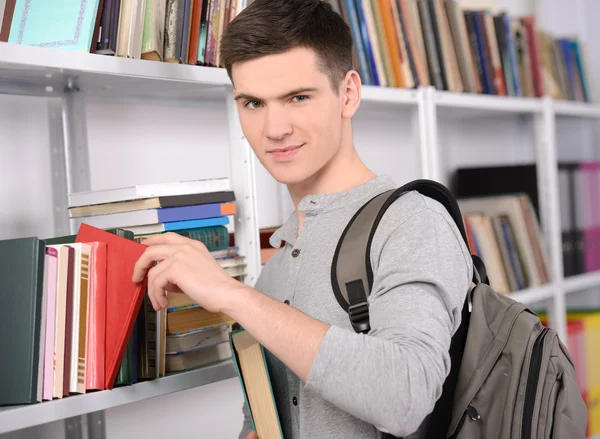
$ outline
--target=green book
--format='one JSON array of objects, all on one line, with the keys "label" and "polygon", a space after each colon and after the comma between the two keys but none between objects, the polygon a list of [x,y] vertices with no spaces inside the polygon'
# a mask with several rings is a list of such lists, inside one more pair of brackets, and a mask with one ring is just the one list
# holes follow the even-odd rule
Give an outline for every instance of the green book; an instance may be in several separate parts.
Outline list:
[{"label": "green book", "polygon": [[38,399],[38,389],[39,369],[39,357],[41,332],[45,242],[35,237],[0,240],[0,278],[2,282],[0,289],[0,299],[3,303],[0,307],[0,350],[2,357],[0,364],[0,405],[10,405],[36,403]]},{"label": "green book", "polygon": [[276,403],[273,393],[264,347],[256,341],[250,333],[241,328],[232,330],[229,337],[232,355],[243,393],[253,426],[253,430],[257,432],[259,438],[279,438],[284,439]]}]

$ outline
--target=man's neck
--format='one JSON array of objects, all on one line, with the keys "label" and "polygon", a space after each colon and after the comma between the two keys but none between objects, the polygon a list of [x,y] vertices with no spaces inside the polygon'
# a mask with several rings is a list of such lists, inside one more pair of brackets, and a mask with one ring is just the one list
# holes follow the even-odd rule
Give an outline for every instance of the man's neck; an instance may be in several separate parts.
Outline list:
[{"label": "man's neck", "polygon": [[317,194],[338,193],[346,191],[365,183],[376,176],[360,159],[356,153],[354,153],[345,158],[335,158],[317,173],[310,178],[302,182],[292,185],[288,185],[288,190],[296,209],[302,199],[308,195]]}]

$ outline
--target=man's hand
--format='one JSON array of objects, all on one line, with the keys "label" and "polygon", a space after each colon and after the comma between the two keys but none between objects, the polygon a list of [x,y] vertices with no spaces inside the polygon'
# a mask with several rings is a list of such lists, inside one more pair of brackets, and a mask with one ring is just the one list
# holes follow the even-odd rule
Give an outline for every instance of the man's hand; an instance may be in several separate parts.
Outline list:
[{"label": "man's hand", "polygon": [[156,311],[169,305],[165,292],[185,293],[197,304],[211,312],[222,312],[238,323],[254,336],[256,340],[291,369],[301,380],[306,381],[320,343],[328,329],[329,325],[312,318],[290,306],[275,300],[235,279],[225,272],[203,244],[173,233],[168,233],[153,236],[142,242],[148,247],[136,263],[133,275],[133,282],[140,282],[148,272],[148,295]]},{"label": "man's hand", "polygon": [[174,233],[166,233],[152,236],[142,242],[148,247],[136,263],[132,279],[135,283],[143,280],[144,276],[148,273],[148,294],[155,310],[166,308],[168,303],[165,291],[176,293],[185,293],[196,303],[211,312],[221,312],[227,300],[235,290],[245,286],[225,272],[207,249],[203,243],[182,236]]},{"label": "man's hand", "polygon": [[245,439],[259,439],[256,432],[253,431],[247,435]]}]

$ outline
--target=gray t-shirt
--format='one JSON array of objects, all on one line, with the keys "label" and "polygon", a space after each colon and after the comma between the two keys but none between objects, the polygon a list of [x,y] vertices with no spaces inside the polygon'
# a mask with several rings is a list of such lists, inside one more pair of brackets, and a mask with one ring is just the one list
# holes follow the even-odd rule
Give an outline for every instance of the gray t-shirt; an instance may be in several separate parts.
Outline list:
[{"label": "gray t-shirt", "polygon": [[[448,351],[451,337],[460,323],[460,314],[472,277],[472,264],[470,254],[453,220],[441,204],[416,192],[405,194],[392,204],[380,222],[372,244],[371,254],[374,282],[369,302],[371,331],[369,335],[355,334],[345,312],[337,302],[331,287],[331,264],[336,245],[347,223],[359,208],[373,196],[396,186],[388,176],[379,176],[364,184],[342,193],[310,195],[301,200],[298,209],[306,212],[302,229],[297,236],[298,220],[295,214],[271,236],[270,244],[277,248],[286,243],[264,266],[255,288],[280,302],[286,301],[306,314],[331,325],[320,346],[307,381],[303,382],[275,357],[267,352],[274,393],[285,439],[367,439],[379,437],[377,429],[399,436],[422,439],[427,414],[432,411],[450,367]],[[245,421],[240,437],[244,438],[252,429],[244,404]]]}]

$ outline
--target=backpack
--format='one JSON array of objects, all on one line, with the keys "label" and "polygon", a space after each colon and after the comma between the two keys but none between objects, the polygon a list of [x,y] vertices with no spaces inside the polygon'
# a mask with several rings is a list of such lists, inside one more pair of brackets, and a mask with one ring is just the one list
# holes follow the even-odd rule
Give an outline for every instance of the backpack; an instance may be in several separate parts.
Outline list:
[{"label": "backpack", "polygon": [[[444,383],[442,393],[428,419],[426,439],[547,438],[586,438],[587,408],[576,383],[576,372],[571,357],[554,329],[543,326],[538,316],[525,305],[497,292],[489,285],[483,261],[473,254],[473,288],[466,294],[460,326],[452,337],[450,346],[451,370]],[[341,307],[347,312],[355,332],[369,333],[368,297],[373,283],[373,275],[370,263],[370,246],[378,224],[389,206],[404,193],[415,191],[438,201],[446,208],[454,220],[465,242],[469,246],[459,206],[453,195],[445,186],[430,180],[415,180],[397,189],[384,192],[374,197],[362,206],[348,223],[336,247],[331,270],[331,278],[334,294]],[[383,438],[393,438],[388,433]]]}]

